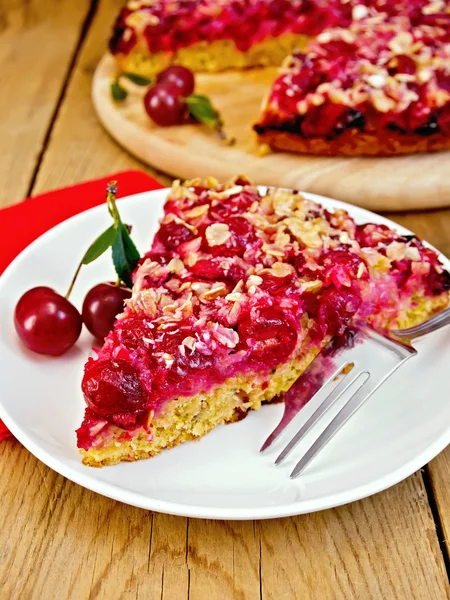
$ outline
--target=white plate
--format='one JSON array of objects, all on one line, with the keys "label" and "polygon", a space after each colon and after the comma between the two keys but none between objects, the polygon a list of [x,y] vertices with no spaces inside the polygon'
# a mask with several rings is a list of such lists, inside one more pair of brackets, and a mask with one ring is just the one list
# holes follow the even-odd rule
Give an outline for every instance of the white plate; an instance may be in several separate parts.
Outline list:
[{"label": "white plate", "polygon": [[[162,512],[195,517],[230,519],[272,518],[310,512],[347,503],[385,489],[413,473],[444,449],[450,441],[450,403],[448,399],[450,352],[448,327],[418,342],[419,355],[408,362],[355,416],[297,480],[291,481],[288,476],[293,460],[277,469],[272,463],[277,447],[265,456],[257,454],[261,443],[277,424],[283,409],[281,405],[267,406],[238,423],[217,428],[197,443],[188,443],[168,451],[153,459],[98,469],[82,466],[76,447],[75,429],[80,425],[84,408],[80,387],[83,366],[93,341],[85,330],[73,350],[59,358],[48,358],[28,352],[21,344],[14,331],[12,318],[15,303],[23,292],[36,285],[48,285],[64,293],[85,246],[111,222],[104,205],[76,216],[54,228],[30,245],[9,267],[0,279],[0,377],[1,383],[0,416],[18,439],[40,460],[69,479],[91,490],[129,504]],[[129,197],[120,201],[120,210],[125,221],[134,225],[133,235],[140,249],[148,250],[160,216],[166,191],[160,190]],[[83,294],[95,283],[113,278],[110,256],[105,257],[83,269],[72,299],[77,306],[81,305]],[[373,221],[405,230],[374,214],[333,200],[307,194],[330,208],[346,208],[358,222]],[[306,407],[299,419],[305,421],[313,405]],[[441,256],[448,269],[450,262]]]}]

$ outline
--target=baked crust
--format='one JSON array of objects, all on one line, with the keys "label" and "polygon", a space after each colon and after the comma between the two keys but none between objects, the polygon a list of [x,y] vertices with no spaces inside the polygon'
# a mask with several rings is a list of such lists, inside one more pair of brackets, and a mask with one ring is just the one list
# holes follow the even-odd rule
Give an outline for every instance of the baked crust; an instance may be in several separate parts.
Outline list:
[{"label": "baked crust", "polygon": [[435,152],[445,150],[450,150],[450,137],[441,133],[437,133],[426,136],[415,135],[386,130],[372,134],[350,129],[343,132],[331,140],[323,138],[305,138],[290,132],[268,130],[258,134],[258,141],[260,145],[267,144],[272,150],[321,156],[392,156],[410,154]]}]

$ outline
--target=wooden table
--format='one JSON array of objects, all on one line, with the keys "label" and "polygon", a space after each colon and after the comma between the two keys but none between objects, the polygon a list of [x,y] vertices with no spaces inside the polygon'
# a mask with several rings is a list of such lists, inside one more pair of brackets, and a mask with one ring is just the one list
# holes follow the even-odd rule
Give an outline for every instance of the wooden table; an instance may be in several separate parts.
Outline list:
[{"label": "wooden table", "polygon": [[[259,522],[223,522],[178,518],[136,509],[102,497],[73,484],[41,464],[15,440],[0,444],[0,598],[6,600],[95,599],[135,598],[173,600],[184,599],[289,600],[356,599],[440,600],[450,597],[449,576],[450,504],[450,448],[425,468],[386,492],[340,508],[306,516]],[[97,122],[90,100],[91,75],[104,50],[110,26],[122,0],[0,0],[0,206],[17,202],[32,194],[128,168],[144,168],[109,139]],[[437,212],[394,215],[394,219],[425,237],[445,253],[450,254],[450,210]]]}]

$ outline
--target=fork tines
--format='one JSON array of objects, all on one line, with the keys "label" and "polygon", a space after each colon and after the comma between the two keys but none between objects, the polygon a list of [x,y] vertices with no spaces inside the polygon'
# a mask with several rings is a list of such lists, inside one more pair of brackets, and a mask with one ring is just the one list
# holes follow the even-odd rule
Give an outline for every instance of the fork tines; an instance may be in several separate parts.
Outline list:
[{"label": "fork tines", "polygon": [[[276,465],[281,464],[313,428],[319,425],[325,415],[338,401],[347,396],[344,404],[331,421],[316,437],[315,441],[303,450],[300,459],[291,473],[290,478],[297,477],[343,426],[401,364],[417,352],[411,346],[398,342],[367,326],[363,326],[358,329],[351,348],[343,346],[335,350],[328,345],[315,359],[292,387],[286,395],[285,415],[278,426],[262,446],[261,451],[265,451],[281,434],[303,406],[320,392],[323,399],[314,412],[295,434],[275,460]],[[322,369],[324,376],[318,384],[317,374]]]}]

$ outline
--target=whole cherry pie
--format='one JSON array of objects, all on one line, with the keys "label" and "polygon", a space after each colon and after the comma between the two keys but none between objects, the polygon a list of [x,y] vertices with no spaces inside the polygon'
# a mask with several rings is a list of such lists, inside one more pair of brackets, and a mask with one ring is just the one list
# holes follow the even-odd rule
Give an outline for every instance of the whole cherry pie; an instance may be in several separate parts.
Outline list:
[{"label": "whole cherry pie", "polygon": [[343,334],[356,316],[381,327],[407,327],[422,321],[450,303],[450,275],[442,267],[435,252],[427,248],[415,236],[402,236],[384,226],[373,224],[357,225],[343,209],[331,212],[294,191],[276,189],[258,190],[243,176],[228,183],[222,184],[213,179],[175,182],[165,204],[164,214],[150,250],[141,260],[133,276],[132,296],[101,349],[86,363],[82,387],[87,406],[83,422],[77,433],[84,464],[98,466],[150,457],[182,442],[197,440],[218,425],[243,419],[251,409],[259,409],[262,403],[278,401],[331,337]]},{"label": "whole cherry pie", "polygon": [[442,0],[129,0],[117,18],[109,46],[121,70],[151,77],[172,63],[182,64],[194,70],[215,72],[229,69],[284,64],[263,105],[262,112],[255,127],[259,141],[272,149],[320,155],[393,155],[450,149],[450,4]]}]

